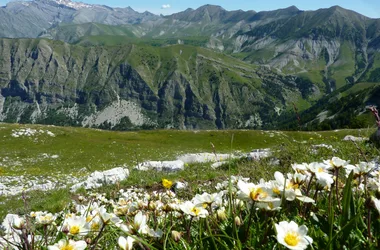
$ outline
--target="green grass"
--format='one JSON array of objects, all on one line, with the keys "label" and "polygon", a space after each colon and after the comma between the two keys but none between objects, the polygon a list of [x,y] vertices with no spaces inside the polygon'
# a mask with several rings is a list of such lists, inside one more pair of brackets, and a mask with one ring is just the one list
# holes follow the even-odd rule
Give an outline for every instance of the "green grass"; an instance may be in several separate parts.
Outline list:
[{"label": "green grass", "polygon": [[[274,58],[275,52],[274,50],[268,49],[262,49],[250,53],[248,52],[236,54],[233,55],[237,57],[237,58],[241,58],[245,61],[249,61],[255,63],[255,62],[262,63],[266,63],[272,59]],[[244,57],[244,58],[241,57],[245,56]]]},{"label": "green grass", "polygon": [[345,42],[341,45],[339,54],[338,59],[335,63],[331,65],[329,69],[331,74],[331,77],[336,80],[336,89],[340,89],[339,88],[344,86],[348,82],[346,82],[345,78],[353,75],[355,71],[355,60],[354,53],[351,48],[349,44]]},{"label": "green grass", "polygon": [[[367,136],[373,131],[367,130],[348,130],[313,132],[290,132],[243,130],[209,131],[182,131],[170,130],[123,132],[106,131],[81,128],[10,124],[0,123],[0,161],[7,157],[8,161],[2,167],[1,176],[16,176],[21,174],[29,176],[44,176],[50,178],[65,175],[81,176],[87,175],[96,170],[103,170],[126,164],[131,171],[130,177],[118,186],[125,187],[135,185],[148,188],[158,188],[161,178],[167,178],[189,182],[189,192],[194,191],[200,183],[219,181],[226,178],[231,174],[249,176],[255,179],[272,175],[274,171],[290,167],[291,162],[309,162],[335,156],[352,160],[356,162],[362,157],[360,153],[352,143],[340,141],[345,135],[350,134],[357,136]],[[210,168],[210,164],[193,164],[186,167],[184,171],[169,174],[155,171],[143,172],[132,170],[137,163],[149,160],[174,160],[179,154],[202,152],[231,153],[239,151],[246,153],[254,149],[271,147],[281,166],[274,166],[268,169],[269,160],[253,162],[243,159],[234,161],[216,171]],[[28,206],[33,210],[47,210],[56,212],[63,208],[72,197],[67,189],[53,191],[47,191],[42,196],[40,191],[27,194]],[[16,197],[0,197],[0,218],[11,212],[22,212],[23,202],[20,196]],[[51,137],[45,134],[34,137],[25,137],[15,138],[10,136],[12,131],[25,127],[52,131],[57,136]],[[322,143],[333,145],[338,151],[334,153],[328,150],[322,150],[316,155],[310,154],[310,145]],[[40,156],[44,153],[60,155],[58,159],[44,159]],[[372,153],[374,149],[363,144],[359,144],[364,152]],[[114,191],[116,187],[112,186],[101,189],[109,193]],[[16,159],[21,166],[12,166],[6,165]]]},{"label": "green grass", "polygon": [[[79,170],[85,168],[89,171],[101,170],[124,164],[131,166],[145,160],[160,160],[173,159],[179,154],[183,153],[211,151],[210,143],[214,144],[218,152],[225,153],[231,151],[231,138],[234,137],[233,150],[249,151],[255,148],[269,147],[277,144],[271,138],[269,133],[260,131],[182,131],[170,130],[127,132],[115,132],[91,129],[34,125],[1,124],[0,135],[1,148],[0,153],[1,158],[7,157],[20,160],[23,166],[13,170],[5,170],[7,174],[20,174],[26,171],[30,174],[36,175],[43,174],[48,175],[56,173],[58,169],[51,167],[51,160],[42,159],[35,162],[30,158],[38,158],[43,153],[59,155],[59,158],[54,160],[54,164],[59,165],[59,171],[64,174],[75,173]],[[34,137],[23,137],[17,138],[11,137],[12,130],[27,128],[48,130],[54,133],[56,137],[51,137],[45,134]],[[300,139],[308,139],[308,134],[294,135]],[[283,141],[286,136],[281,136],[278,140]],[[289,132],[284,135],[290,135],[295,132]]]},{"label": "green grass", "polygon": [[374,87],[379,86],[379,83],[367,82],[359,82],[361,83],[354,84],[352,87],[341,93],[343,97],[344,96],[347,96],[353,94],[354,94],[365,89],[373,88]]},{"label": "green grass", "polygon": [[319,60],[308,62],[306,62],[305,67],[307,70],[307,72],[303,72],[299,74],[297,74],[301,77],[309,79],[311,81],[318,86],[321,92],[326,92],[325,88],[325,84],[323,81],[323,72],[325,69],[326,64],[325,60],[321,54],[318,59]]},{"label": "green grass", "polygon": [[[202,85],[203,83],[208,84],[210,76],[213,72],[229,82],[236,82],[256,85],[257,86],[261,85],[255,82],[257,78],[255,74],[257,66],[248,64],[233,57],[207,49],[188,45],[172,45],[164,47],[154,47],[144,44],[137,44],[132,46],[131,50],[127,57],[128,62],[137,70],[139,74],[150,86],[156,92],[158,88],[157,84],[164,82],[167,78],[173,74],[180,74],[187,79],[190,83]],[[203,86],[196,86],[197,90]],[[223,71],[223,74],[219,73]]]},{"label": "green grass", "polygon": [[205,46],[208,40],[208,37],[201,36],[197,37],[189,37],[191,36],[186,37],[166,38],[146,38],[142,37],[138,38],[132,35],[129,36],[125,35],[106,35],[90,35],[81,37],[74,43],[77,44],[87,46],[109,46],[124,45],[133,43],[134,44],[147,45],[157,47],[163,47],[178,44],[179,39],[184,45],[199,46]]}]

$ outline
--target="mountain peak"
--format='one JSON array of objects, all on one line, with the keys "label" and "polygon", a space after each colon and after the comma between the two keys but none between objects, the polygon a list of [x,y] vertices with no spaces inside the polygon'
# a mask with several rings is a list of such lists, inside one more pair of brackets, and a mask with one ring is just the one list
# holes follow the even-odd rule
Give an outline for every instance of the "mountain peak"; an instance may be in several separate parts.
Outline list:
[{"label": "mountain peak", "polygon": [[55,3],[55,4],[67,6],[67,7],[75,9],[89,8],[93,7],[93,5],[84,3],[82,2],[74,2],[70,0],[33,0],[36,2],[48,2]]},{"label": "mountain peak", "polygon": [[291,5],[293,6],[290,6],[286,8],[285,9],[285,10],[294,11],[299,11],[299,10],[295,5]]},{"label": "mountain peak", "polygon": [[365,20],[369,19],[369,18],[363,15],[352,10],[346,9],[341,7],[337,5],[336,5],[327,9],[323,9],[321,10],[326,10],[328,11],[335,16],[344,16],[347,18],[355,19],[360,20]]},{"label": "mountain peak", "polygon": [[204,5],[198,8],[197,10],[208,9],[208,10],[221,11],[221,10],[224,11],[225,9],[218,5],[215,5],[208,4]]},{"label": "mountain peak", "polygon": [[197,22],[202,20],[205,18],[211,20],[217,19],[225,13],[227,12],[225,9],[220,6],[216,5],[207,4],[207,5],[200,6],[200,7],[194,10],[194,9],[189,8],[184,11],[168,16],[169,18],[178,19],[185,21]]},{"label": "mountain peak", "polygon": [[333,10],[338,9],[343,10],[343,8],[338,5],[333,5],[335,6],[331,6],[330,9],[335,9]]}]

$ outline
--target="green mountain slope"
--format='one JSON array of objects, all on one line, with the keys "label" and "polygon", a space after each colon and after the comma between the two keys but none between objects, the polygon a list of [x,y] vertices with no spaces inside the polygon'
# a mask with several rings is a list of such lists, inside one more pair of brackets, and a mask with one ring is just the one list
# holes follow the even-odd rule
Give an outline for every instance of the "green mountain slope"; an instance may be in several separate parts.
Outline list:
[{"label": "green mountain slope", "polygon": [[[355,12],[336,6],[315,11],[301,11],[293,6],[288,8],[265,12],[243,11],[227,11],[218,6],[206,5],[195,10],[191,9],[165,17],[155,22],[148,22],[112,27],[114,33],[125,36],[129,38],[135,36],[149,44],[154,44],[148,40],[152,39],[162,46],[175,43],[182,43],[211,48],[256,65],[267,65],[289,75],[296,75],[311,81],[318,86],[323,93],[329,93],[346,85],[363,81],[376,81],[377,57],[380,45],[380,36],[379,20],[368,18]],[[105,25],[92,36],[90,31],[81,34],[72,31],[74,26],[63,25],[47,31],[46,36],[69,42],[77,42],[88,45],[119,44],[126,42],[121,35],[114,38],[107,35],[113,35]],[[189,43],[185,38],[191,38]]]},{"label": "green mountain slope", "polygon": [[311,107],[299,113],[300,120],[298,123],[295,112],[285,113],[279,118],[275,128],[287,129],[298,130],[296,129],[309,130],[326,130],[344,128],[370,128],[375,127],[375,118],[368,108],[371,106],[380,106],[380,83],[363,82],[351,86],[347,86],[339,91],[335,91],[329,95],[320,99],[320,100]]},{"label": "green mountain slope", "polygon": [[0,60],[0,120],[10,122],[30,122],[92,126],[106,128],[130,129],[145,127],[206,128],[235,128],[254,127],[259,128],[272,121],[277,111],[285,108],[288,103],[312,98],[317,87],[310,82],[304,85],[301,78],[289,77],[275,73],[269,69],[245,63],[232,57],[206,49],[184,45],[175,45],[163,47],[157,47],[141,44],[131,44],[119,46],[90,46],[70,45],[62,42],[40,39],[1,39],[0,44],[0,52],[2,56]]},{"label": "green mountain slope", "polygon": [[136,36],[128,29],[121,26],[115,26],[107,25],[96,23],[86,23],[84,24],[66,24],[58,26],[49,33],[43,33],[39,36],[42,37],[57,40],[62,40],[71,43],[77,42],[81,37],[88,36],[120,36],[132,38]]}]

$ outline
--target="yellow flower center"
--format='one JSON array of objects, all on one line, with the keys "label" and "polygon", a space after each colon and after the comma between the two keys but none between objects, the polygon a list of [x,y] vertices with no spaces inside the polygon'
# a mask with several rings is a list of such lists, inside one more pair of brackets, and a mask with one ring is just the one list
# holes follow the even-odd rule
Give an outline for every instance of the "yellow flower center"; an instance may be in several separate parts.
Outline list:
[{"label": "yellow flower center", "polygon": [[297,233],[293,232],[288,232],[285,237],[284,240],[289,246],[297,246],[299,242],[300,241],[298,236],[300,236]]},{"label": "yellow flower center", "polygon": [[263,198],[267,197],[267,193],[266,193],[261,189],[263,188],[253,188],[255,189],[251,190],[250,194],[250,198],[255,201],[259,200],[259,198]]},{"label": "yellow flower center", "polygon": [[280,192],[279,188],[275,187],[271,190],[275,193],[275,194],[280,195],[281,192]]},{"label": "yellow flower center", "polygon": [[75,225],[73,226],[71,226],[69,231],[70,233],[70,234],[74,235],[78,234],[80,230],[79,226]]},{"label": "yellow flower center", "polygon": [[88,215],[86,218],[86,222],[89,222],[94,218],[90,215]]},{"label": "yellow flower center", "polygon": [[299,184],[295,183],[294,184],[291,180],[291,183],[290,181],[286,187],[286,189],[298,189],[299,188]]},{"label": "yellow flower center", "polygon": [[191,213],[192,212],[196,215],[194,216],[198,216],[198,214],[199,214],[201,210],[199,208],[195,207],[191,209]]},{"label": "yellow flower center", "polygon": [[320,167],[319,169],[318,167],[318,172],[320,173],[324,172],[324,169]]},{"label": "yellow flower center", "polygon": [[170,189],[172,187],[173,183],[172,181],[166,179],[162,179],[162,184],[166,189]]},{"label": "yellow flower center", "polygon": [[96,231],[99,230],[100,226],[99,223],[95,222],[94,221],[91,225],[91,227],[92,231]]},{"label": "yellow flower center", "polygon": [[74,250],[74,247],[70,245],[66,245],[61,248],[59,249],[62,250]]}]

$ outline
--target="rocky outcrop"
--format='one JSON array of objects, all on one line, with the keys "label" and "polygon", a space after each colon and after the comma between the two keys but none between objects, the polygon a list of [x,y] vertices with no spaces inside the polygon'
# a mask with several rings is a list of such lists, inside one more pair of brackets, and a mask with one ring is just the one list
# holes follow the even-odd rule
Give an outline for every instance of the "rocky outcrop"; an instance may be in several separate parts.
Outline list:
[{"label": "rocky outcrop", "polygon": [[175,172],[181,170],[185,169],[184,168],[185,163],[183,161],[179,160],[174,160],[176,161],[147,161],[139,164],[134,168],[137,170],[143,171],[152,170],[160,171]]},{"label": "rocky outcrop", "polygon": [[116,184],[117,183],[128,178],[129,174],[129,170],[126,168],[121,167],[117,167],[117,168],[110,169],[102,172],[98,171],[93,172],[85,181],[81,182],[78,183],[72,186],[70,190],[74,192],[80,188],[83,188],[87,190],[89,189],[93,189],[98,188],[104,185]]},{"label": "rocky outcrop", "polygon": [[369,138],[362,137],[358,137],[350,135],[348,135],[344,137],[343,140],[344,141],[349,141],[358,142],[367,141],[368,139]]}]

